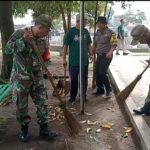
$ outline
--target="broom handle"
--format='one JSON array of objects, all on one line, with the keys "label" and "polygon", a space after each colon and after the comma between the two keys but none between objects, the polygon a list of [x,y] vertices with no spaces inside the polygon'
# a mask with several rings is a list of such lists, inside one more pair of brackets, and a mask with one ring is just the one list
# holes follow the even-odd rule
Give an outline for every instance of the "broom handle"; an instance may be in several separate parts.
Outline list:
[{"label": "broom handle", "polygon": [[56,91],[56,95],[59,101],[62,102],[63,101],[58,93],[57,89],[55,85],[51,76],[50,77],[50,73],[45,64],[43,58],[42,58],[38,48],[34,40],[32,39],[31,38],[30,43],[34,50],[36,54],[37,55],[40,62],[43,68],[47,73],[48,71],[48,74],[47,75],[49,80],[52,85],[52,88],[53,86],[55,93]]},{"label": "broom handle", "polygon": [[66,90],[66,65],[64,68],[64,80],[65,84],[64,82],[65,86],[64,84]]},{"label": "broom handle", "polygon": [[143,70],[141,74],[138,75],[141,76],[142,76],[147,69],[149,68],[150,64],[148,64],[144,70]]}]

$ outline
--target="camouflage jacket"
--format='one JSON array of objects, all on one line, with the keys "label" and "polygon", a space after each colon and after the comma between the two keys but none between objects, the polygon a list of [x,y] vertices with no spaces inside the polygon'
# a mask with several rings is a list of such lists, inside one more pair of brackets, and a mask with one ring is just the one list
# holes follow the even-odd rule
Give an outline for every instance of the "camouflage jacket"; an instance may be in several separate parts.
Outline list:
[{"label": "camouflage jacket", "polygon": [[[26,29],[27,30],[29,29],[27,28],[24,29],[21,29],[14,32],[11,36],[9,40],[6,45],[5,50],[5,54],[13,54],[13,65],[12,69],[11,76],[10,80],[13,81],[17,79],[26,80],[30,80],[28,79],[34,78],[34,74],[38,73],[40,71],[41,73],[41,65],[34,51],[29,44],[25,45],[24,41],[23,40],[23,35]],[[41,55],[44,51],[46,46],[46,43],[44,39],[35,39],[36,43],[38,46],[41,53]]]}]

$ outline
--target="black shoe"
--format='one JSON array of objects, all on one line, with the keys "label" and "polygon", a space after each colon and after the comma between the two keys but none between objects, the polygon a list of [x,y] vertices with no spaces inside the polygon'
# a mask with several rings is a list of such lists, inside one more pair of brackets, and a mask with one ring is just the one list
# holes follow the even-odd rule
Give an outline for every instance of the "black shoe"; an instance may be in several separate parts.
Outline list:
[{"label": "black shoe", "polygon": [[91,94],[96,96],[99,95],[103,95],[105,93],[101,91],[95,91],[97,92],[94,92]]},{"label": "black shoe", "polygon": [[28,129],[28,125],[24,125],[22,126],[21,127],[21,134],[20,132],[19,138],[21,141],[22,142],[27,142],[29,140]]},{"label": "black shoe", "polygon": [[133,113],[134,112],[137,114],[142,115],[140,114],[150,115],[150,103],[145,103],[143,107],[137,109],[133,109]]},{"label": "black shoe", "polygon": [[40,136],[49,140],[54,140],[58,135],[58,134],[49,130],[48,131],[48,127],[47,124],[42,124],[44,125],[40,125]]},{"label": "black shoe", "polygon": [[123,55],[127,55],[129,54],[124,52]]},{"label": "black shoe", "polygon": [[70,97],[69,102],[74,102],[75,100],[75,98],[71,98]]},{"label": "black shoe", "polygon": [[141,108],[133,109],[133,113],[134,112],[139,115],[140,115],[144,114],[143,107]]},{"label": "black shoe", "polygon": [[116,52],[116,55],[120,55],[120,53],[118,52]]},{"label": "black shoe", "polygon": [[76,99],[74,98],[70,98],[68,101],[73,105],[75,103]]},{"label": "black shoe", "polygon": [[108,98],[112,97],[112,91],[108,91],[107,93],[106,91],[106,97]]}]

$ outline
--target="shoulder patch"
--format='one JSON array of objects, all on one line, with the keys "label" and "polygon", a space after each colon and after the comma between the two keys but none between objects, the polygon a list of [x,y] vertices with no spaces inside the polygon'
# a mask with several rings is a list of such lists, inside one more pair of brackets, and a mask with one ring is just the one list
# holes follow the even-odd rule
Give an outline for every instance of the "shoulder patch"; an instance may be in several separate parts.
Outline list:
[{"label": "shoulder patch", "polygon": [[117,45],[117,38],[116,33],[112,33],[110,40],[111,45]]}]

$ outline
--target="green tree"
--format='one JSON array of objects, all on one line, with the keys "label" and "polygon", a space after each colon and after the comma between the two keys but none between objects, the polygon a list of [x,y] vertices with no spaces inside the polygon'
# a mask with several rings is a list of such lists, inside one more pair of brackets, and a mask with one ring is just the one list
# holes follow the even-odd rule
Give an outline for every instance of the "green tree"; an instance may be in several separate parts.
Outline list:
[{"label": "green tree", "polygon": [[131,13],[133,12],[128,12],[125,14],[125,18],[128,23],[138,24],[142,24],[143,21],[147,19],[146,18],[145,13],[138,10],[136,14]]},{"label": "green tree", "polygon": [[11,1],[0,1],[0,21],[1,33],[2,49],[2,60],[3,58],[2,64],[1,77],[4,79],[9,79],[11,71],[12,65],[12,55],[5,55],[4,50],[5,50],[5,46],[11,34],[13,33],[14,29],[12,13],[12,5]]},{"label": "green tree", "polygon": [[[85,13],[87,13],[90,18],[89,20],[90,28],[93,28],[94,27],[94,23],[95,13],[96,5],[97,1],[86,1],[85,4]],[[106,1],[98,1],[97,12],[97,17],[102,15],[103,17],[105,9],[105,8],[107,4]]]},{"label": "green tree", "polygon": [[[1,1],[0,4],[0,25],[2,37],[2,42],[3,52],[6,43],[8,39],[13,32],[14,31],[13,24],[13,20],[12,16],[18,17],[24,17],[28,10],[32,10],[33,12],[33,19],[39,15],[45,13],[51,16],[54,20],[56,19],[61,21],[62,19],[64,31],[66,34],[67,30],[71,27],[71,17],[72,13],[81,11],[80,10],[80,1]],[[5,58],[8,57],[3,54],[3,58],[2,73],[2,77],[7,78],[10,76],[12,61],[12,56],[9,56],[9,58]],[[92,28],[94,26],[94,22],[95,8],[96,1],[85,1],[85,12],[88,13],[91,18],[90,23]],[[97,12],[98,16],[103,15],[106,7],[105,7],[108,2],[106,1],[98,1],[98,8]],[[9,63],[6,62],[8,61]]]}]

